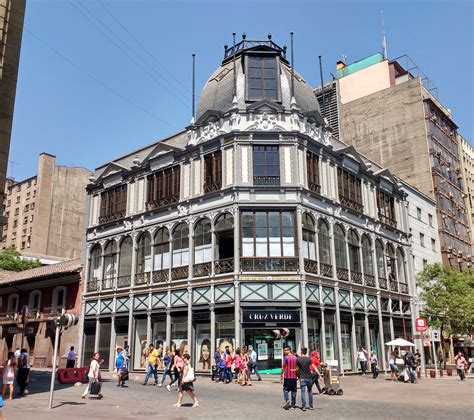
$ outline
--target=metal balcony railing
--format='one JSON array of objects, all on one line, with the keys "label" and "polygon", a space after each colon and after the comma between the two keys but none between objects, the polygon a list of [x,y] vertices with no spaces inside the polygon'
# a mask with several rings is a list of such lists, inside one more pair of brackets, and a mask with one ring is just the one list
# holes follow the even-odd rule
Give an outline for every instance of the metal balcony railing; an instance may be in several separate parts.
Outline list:
[{"label": "metal balcony railing", "polygon": [[280,177],[278,176],[254,176],[254,185],[265,186],[276,186],[280,185]]},{"label": "metal balcony railing", "polygon": [[348,269],[344,268],[341,268],[337,267],[336,270],[337,279],[345,281],[349,281],[349,273]]},{"label": "metal balcony railing", "polygon": [[153,271],[152,276],[152,281],[154,284],[159,283],[167,282],[169,279],[169,272],[168,268],[165,268],[165,269]]},{"label": "metal balcony railing", "polygon": [[117,280],[117,288],[121,288],[130,287],[131,285],[131,275],[121,275],[123,276],[119,276]]},{"label": "metal balcony railing", "polygon": [[193,276],[196,277],[203,277],[210,276],[211,274],[211,262],[205,262],[203,263],[195,264],[193,267]]},{"label": "metal balcony railing", "polygon": [[387,279],[385,278],[379,278],[379,286],[381,289],[385,289],[386,291],[387,287]]},{"label": "metal balcony railing", "polygon": [[91,279],[93,280],[89,280],[89,281],[87,284],[87,292],[95,292],[99,290],[99,280],[95,279]]},{"label": "metal balcony railing", "polygon": [[172,268],[171,273],[171,278],[172,280],[176,280],[187,279],[188,277],[188,266],[183,266],[179,267],[176,267]]},{"label": "metal balcony railing", "polygon": [[305,272],[316,274],[318,274],[318,266],[317,261],[312,260],[308,259],[304,259],[304,268]]},{"label": "metal balcony railing", "polygon": [[364,283],[366,286],[375,287],[375,276],[368,274],[364,274]]},{"label": "metal balcony railing", "polygon": [[135,278],[135,285],[140,285],[149,284],[151,279],[151,273],[149,272],[143,272],[141,273],[136,273]]},{"label": "metal balcony railing", "polygon": [[323,263],[320,263],[320,274],[323,276],[331,278],[333,277],[333,270],[332,265],[327,264]]},{"label": "metal balcony railing", "polygon": [[395,280],[390,280],[390,291],[398,292],[398,282]]},{"label": "metal balcony railing", "polygon": [[228,259],[223,259],[214,261],[214,271],[216,275],[219,274],[227,273],[235,271],[234,270],[234,258],[226,258]]},{"label": "metal balcony railing", "polygon": [[354,271],[351,271],[351,279],[353,283],[360,284],[362,285],[363,283],[362,273]]},{"label": "metal balcony railing", "polygon": [[241,270],[244,271],[298,271],[298,258],[290,258],[278,257],[276,258],[241,258]]}]

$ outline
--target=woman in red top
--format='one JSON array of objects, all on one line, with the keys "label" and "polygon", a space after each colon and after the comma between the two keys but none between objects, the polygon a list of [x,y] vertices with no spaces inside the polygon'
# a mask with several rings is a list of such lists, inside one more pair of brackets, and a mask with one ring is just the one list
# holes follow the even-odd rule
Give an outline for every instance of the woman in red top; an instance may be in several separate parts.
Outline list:
[{"label": "woman in red top", "polygon": [[227,383],[231,383],[232,381],[232,365],[233,359],[229,348],[226,348],[225,365],[226,365],[225,370],[224,376],[226,384]]},{"label": "woman in red top", "polygon": [[323,394],[319,383],[320,375],[319,367],[321,363],[319,353],[316,351],[312,351],[311,356],[312,365],[311,366],[311,370],[313,373],[313,382],[316,386],[319,392],[319,394]]}]

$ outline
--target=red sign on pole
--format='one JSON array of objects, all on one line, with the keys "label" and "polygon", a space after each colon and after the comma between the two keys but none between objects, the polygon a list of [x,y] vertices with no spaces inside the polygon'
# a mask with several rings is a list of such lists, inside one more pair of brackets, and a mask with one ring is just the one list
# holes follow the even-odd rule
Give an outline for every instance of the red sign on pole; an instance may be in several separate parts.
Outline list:
[{"label": "red sign on pole", "polygon": [[427,320],[424,318],[417,318],[415,323],[416,325],[416,331],[419,332],[423,332],[427,331]]}]

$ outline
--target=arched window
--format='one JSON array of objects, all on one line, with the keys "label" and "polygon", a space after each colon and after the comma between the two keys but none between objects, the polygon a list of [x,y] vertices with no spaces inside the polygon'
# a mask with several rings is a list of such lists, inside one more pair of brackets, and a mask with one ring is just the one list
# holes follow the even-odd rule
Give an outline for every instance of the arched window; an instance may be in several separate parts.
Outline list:
[{"label": "arched window", "polygon": [[211,221],[207,218],[203,218],[196,223],[194,231],[194,263],[197,264],[206,262],[211,261],[212,254],[211,253]]},{"label": "arched window", "polygon": [[375,244],[377,264],[377,272],[379,280],[380,287],[385,288],[386,288],[386,274],[384,260],[384,252],[383,245],[380,240],[376,240]]},{"label": "arched window", "polygon": [[362,242],[361,240],[362,248],[363,265],[364,271],[364,275],[367,276],[372,276],[374,275],[373,268],[373,263],[371,245],[370,239],[366,234],[362,235]]},{"label": "arched window", "polygon": [[302,219],[302,236],[303,246],[302,253],[304,258],[311,260],[316,260],[315,228],[314,220],[308,213],[304,213]]},{"label": "arched window", "polygon": [[388,244],[387,249],[387,263],[388,277],[390,281],[397,281],[395,263],[396,263],[395,258],[395,252],[393,246],[390,244]]},{"label": "arched window", "polygon": [[117,245],[115,240],[110,240],[106,245],[104,252],[104,266],[103,283],[102,288],[111,288],[113,284],[113,280],[116,274],[117,268]]},{"label": "arched window", "polygon": [[143,232],[140,236],[138,241],[137,256],[137,271],[136,269],[137,274],[148,272],[151,272],[152,267],[151,254],[151,235],[147,232]]},{"label": "arched window", "polygon": [[67,290],[66,287],[62,286],[58,286],[53,290],[52,299],[52,304],[51,306],[55,308],[66,308],[66,294]]},{"label": "arched window", "polygon": [[215,234],[216,238],[215,255],[216,262],[215,269],[216,274],[233,271],[234,263],[233,259],[234,257],[234,220],[232,215],[228,213],[222,213],[217,219],[215,223]]},{"label": "arched window", "polygon": [[7,310],[7,314],[9,315],[13,315],[17,313],[18,313],[19,299],[19,295],[16,293],[9,295]]},{"label": "arched window", "polygon": [[345,236],[343,228],[340,225],[336,224],[334,226],[334,241],[335,249],[336,263],[336,267],[339,268],[347,269],[346,247],[345,240]]},{"label": "arched window", "polygon": [[30,293],[29,298],[29,309],[30,313],[38,312],[40,311],[41,297],[41,293],[39,290],[35,290]]},{"label": "arched window", "polygon": [[169,241],[169,232],[167,228],[163,227],[159,228],[154,237],[154,270],[161,270],[168,269],[170,265],[170,261],[169,250],[170,246]]},{"label": "arched window", "polygon": [[102,267],[101,266],[101,255],[102,253],[100,245],[96,244],[91,252],[90,260],[89,275],[89,283],[91,284],[95,282],[95,285],[100,280],[101,276]]},{"label": "arched window", "polygon": [[319,253],[320,263],[325,264],[331,267],[331,256],[329,232],[329,228],[328,225],[324,219],[318,219],[318,239]]},{"label": "arched window", "polygon": [[360,256],[360,252],[359,237],[355,230],[351,229],[348,236],[349,254],[350,266],[351,272],[356,273],[361,273]]},{"label": "arched window", "polygon": [[185,266],[189,264],[189,229],[187,223],[179,223],[175,228],[173,232],[172,238],[173,242],[173,254],[172,267],[178,267]]},{"label": "arched window", "polygon": [[399,279],[399,283],[407,284],[406,283],[406,277],[405,264],[403,251],[399,248],[397,248],[396,255],[396,260]]},{"label": "arched window", "polygon": [[132,262],[133,242],[132,238],[129,235],[122,240],[120,247],[119,271],[118,276],[118,287],[125,287],[130,285],[131,277]]}]

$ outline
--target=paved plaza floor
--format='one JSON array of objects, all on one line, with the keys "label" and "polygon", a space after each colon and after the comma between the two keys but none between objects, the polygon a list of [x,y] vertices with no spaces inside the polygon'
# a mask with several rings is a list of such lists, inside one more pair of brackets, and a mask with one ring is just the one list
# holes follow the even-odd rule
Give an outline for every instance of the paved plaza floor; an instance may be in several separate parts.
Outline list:
[{"label": "paved plaza floor", "polygon": [[[172,406],[177,400],[177,391],[168,392],[165,388],[140,385],[144,375],[132,374],[127,388],[117,388],[109,373],[104,373],[103,393],[106,397],[102,400],[80,398],[85,386],[56,386],[53,410],[48,410],[50,373],[46,371],[34,371],[31,377],[30,393],[27,397],[6,401],[3,413],[4,419],[64,420],[81,419],[135,419],[156,418],[179,419],[280,419],[303,418],[334,419],[457,419],[474,419],[474,382],[472,375],[462,383],[457,377],[434,379],[423,379],[417,384],[407,384],[389,381],[381,374],[377,380],[359,376],[346,376],[341,379],[344,396],[314,395],[315,410],[303,412],[299,409],[292,411],[283,410],[282,386],[276,376],[267,376],[260,382],[256,382],[250,387],[212,383],[208,377],[198,377],[194,387],[200,403],[200,407],[192,408],[190,398],[185,395],[183,407],[177,408]],[[298,390],[297,405],[302,404]]]}]

